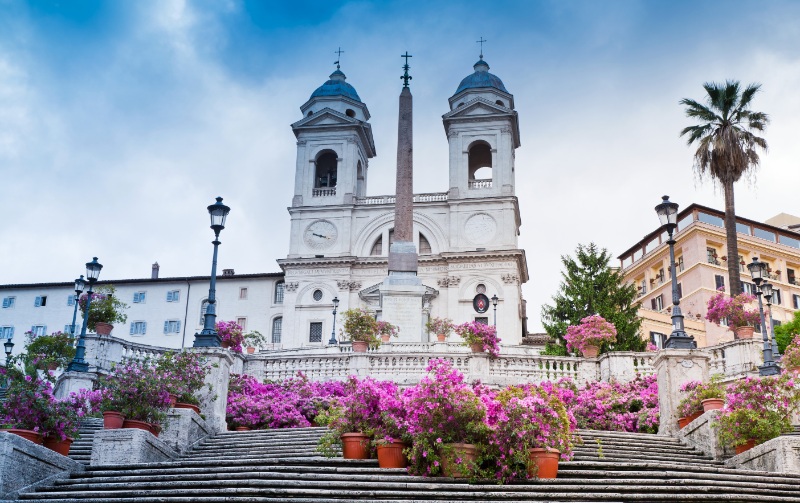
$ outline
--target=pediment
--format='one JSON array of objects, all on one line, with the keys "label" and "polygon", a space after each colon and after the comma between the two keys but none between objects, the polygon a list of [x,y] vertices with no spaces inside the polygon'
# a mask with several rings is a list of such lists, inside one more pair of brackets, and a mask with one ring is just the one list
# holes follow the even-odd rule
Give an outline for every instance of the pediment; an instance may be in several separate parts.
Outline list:
[{"label": "pediment", "polygon": [[457,108],[443,115],[443,119],[448,119],[462,117],[470,117],[486,115],[494,115],[501,114],[506,115],[510,114],[508,109],[491,102],[483,98],[478,97],[460,107]]},{"label": "pediment", "polygon": [[315,114],[306,117],[292,124],[292,128],[323,126],[354,125],[362,125],[361,121],[347,116],[329,108],[325,108]]},{"label": "pediment", "polygon": [[[363,289],[358,294],[360,299],[371,306],[376,307],[380,306],[380,288],[383,283],[379,283]],[[429,301],[439,294],[438,290],[426,285],[422,285],[425,287],[425,291],[423,295],[423,300]]]}]

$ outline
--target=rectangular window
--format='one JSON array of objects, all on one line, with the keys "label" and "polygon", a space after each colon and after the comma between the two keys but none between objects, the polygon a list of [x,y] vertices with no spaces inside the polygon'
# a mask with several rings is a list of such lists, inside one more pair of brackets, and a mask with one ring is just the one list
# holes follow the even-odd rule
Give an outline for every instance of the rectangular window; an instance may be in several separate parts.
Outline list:
[{"label": "rectangular window", "polygon": [[754,234],[755,236],[772,242],[776,242],[776,236],[774,232],[769,231],[758,228],[754,228]]},{"label": "rectangular window", "polygon": [[164,334],[175,334],[180,333],[181,322],[178,320],[169,320],[164,322]]},{"label": "rectangular window", "polygon": [[239,299],[242,300],[246,300],[248,297],[248,291],[247,287],[241,287],[239,291]]},{"label": "rectangular window", "polygon": [[41,336],[46,334],[46,325],[33,325],[30,330],[33,335],[37,336]]},{"label": "rectangular window", "polygon": [[746,265],[746,264],[742,255],[739,255],[739,260],[740,272],[745,273],[743,272],[747,272]]},{"label": "rectangular window", "polygon": [[146,292],[134,292],[133,297],[133,303],[144,303],[146,299]]},{"label": "rectangular window", "polygon": [[679,272],[683,272],[684,270],[684,260],[682,256],[681,255],[678,259],[677,264],[677,268]]},{"label": "rectangular window", "polygon": [[282,331],[282,317],[277,317],[273,320],[272,329],[272,343],[277,344],[281,343]]},{"label": "rectangular window", "polygon": [[679,282],[676,286],[678,298],[681,299],[683,295],[682,294],[682,284],[680,283]]},{"label": "rectangular window", "polygon": [[485,325],[488,325],[488,317],[475,317],[475,321],[478,323]]},{"label": "rectangular window", "polygon": [[724,292],[725,286],[724,275],[715,275],[715,288],[718,290],[722,289]]},{"label": "rectangular window", "polygon": [[800,240],[782,235],[780,235],[779,238],[781,244],[794,247],[796,248],[800,248]]},{"label": "rectangular window", "polygon": [[681,231],[693,222],[693,215],[690,213],[677,222],[677,231]]},{"label": "rectangular window", "polygon": [[142,321],[135,321],[131,323],[130,330],[130,335],[146,335],[146,322]]},{"label": "rectangular window", "polygon": [[715,249],[708,246],[707,251],[707,262],[711,264],[718,265],[720,265],[720,263],[717,259],[717,253]]},{"label": "rectangular window", "polygon": [[247,319],[246,317],[241,317],[237,318],[237,324],[241,326],[243,331],[246,331]]},{"label": "rectangular window", "polygon": [[720,320],[720,325],[723,326],[728,327],[729,324],[727,318],[723,318],[721,319]]},{"label": "rectangular window", "polygon": [[773,289],[772,304],[775,305],[782,305],[782,298],[781,291],[777,289]]},{"label": "rectangular window", "polygon": [[793,295],[793,308],[796,309],[800,309],[800,295],[794,294]]},{"label": "rectangular window", "polygon": [[[70,324],[66,324],[63,333],[68,334],[72,334],[72,325]],[[77,321],[76,324],[77,326]],[[77,331],[77,328],[76,329]]]},{"label": "rectangular window", "polygon": [[14,334],[14,327],[12,326],[3,326],[1,327],[0,328],[0,337],[4,338],[5,339],[12,339]]},{"label": "rectangular window", "polygon": [[169,302],[179,302],[180,298],[180,290],[172,290],[174,291],[169,291],[167,292],[166,301]]},{"label": "rectangular window", "polygon": [[651,331],[650,334],[650,342],[658,348],[663,349],[665,345],[667,339],[667,335],[662,333]]},{"label": "rectangular window", "polygon": [[661,311],[663,308],[663,295],[659,295],[659,296],[652,299],[651,300],[651,306],[652,310],[657,311]]},{"label": "rectangular window", "polygon": [[3,300],[2,304],[2,308],[12,308],[16,305],[15,304],[16,297],[11,296],[9,297],[5,297]]},{"label": "rectangular window", "polygon": [[742,281],[742,291],[750,295],[755,295],[755,285],[752,283]]},{"label": "rectangular window", "polygon": [[309,342],[314,343],[318,343],[322,342],[322,322],[311,322],[309,328]]},{"label": "rectangular window", "polygon": [[786,273],[787,271],[787,281],[788,283],[793,285],[797,285],[795,273],[794,269],[787,268]]},{"label": "rectangular window", "polygon": [[639,295],[645,295],[647,291],[646,282],[646,280],[642,279],[641,282],[639,290]]},{"label": "rectangular window", "polygon": [[47,296],[36,296],[34,306],[37,307],[42,307],[46,306],[47,300]]},{"label": "rectangular window", "polygon": [[275,304],[281,304],[284,302],[285,282],[281,281],[275,284]]},{"label": "rectangular window", "polygon": [[716,226],[720,227],[724,227],[723,219],[717,216],[708,214],[707,213],[699,212],[698,215],[698,221],[706,223]]},{"label": "rectangular window", "polygon": [[661,268],[660,270],[659,268],[658,279],[660,284],[663,284],[665,281],[665,272],[663,268]]},{"label": "rectangular window", "polygon": [[751,235],[751,230],[749,225],[744,224],[737,222],[736,225],[737,232],[740,233],[747,235]]},{"label": "rectangular window", "polygon": [[74,305],[76,301],[76,295],[74,294],[70,295],[69,295],[67,299],[67,305],[70,306],[74,306]]}]

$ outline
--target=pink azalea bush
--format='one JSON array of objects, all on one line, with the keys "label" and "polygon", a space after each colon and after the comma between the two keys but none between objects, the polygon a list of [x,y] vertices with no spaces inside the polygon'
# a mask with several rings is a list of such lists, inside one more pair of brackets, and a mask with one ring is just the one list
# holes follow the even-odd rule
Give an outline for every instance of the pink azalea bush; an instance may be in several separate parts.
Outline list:
[{"label": "pink azalea bush", "polygon": [[494,357],[499,356],[499,343],[501,339],[498,338],[496,327],[475,321],[459,325],[454,328],[455,332],[464,339],[464,346],[480,345],[481,349]]},{"label": "pink azalea bush", "polygon": [[157,363],[149,360],[143,361],[128,361],[114,367],[111,374],[98,380],[98,389],[104,390],[103,402],[102,406],[104,411],[115,411],[120,413],[127,419],[142,421],[150,423],[159,424],[164,420],[170,405],[169,384],[159,371]]},{"label": "pink azalea bush", "polygon": [[584,354],[586,348],[590,346],[600,347],[605,343],[611,343],[616,342],[617,331],[614,325],[606,321],[602,316],[596,315],[592,315],[582,319],[579,325],[572,325],[568,327],[565,336],[568,351],[573,351],[577,350]]},{"label": "pink azalea bush", "polygon": [[577,419],[579,428],[612,431],[656,433],[659,425],[659,412],[657,380],[656,376],[639,377],[627,383],[611,382],[597,382],[587,383],[583,388],[578,388],[568,380],[560,380],[558,386],[571,387],[574,391],[574,398],[565,397],[567,406]]},{"label": "pink azalea bush", "polygon": [[195,394],[206,386],[205,379],[211,369],[207,364],[206,360],[197,353],[186,351],[176,353],[169,351],[157,359],[155,369],[161,379],[166,385],[168,392],[177,396],[178,402],[200,405]]},{"label": "pink azalea bush", "polygon": [[438,335],[442,335],[447,336],[453,331],[454,327],[453,321],[448,318],[431,317],[426,323],[426,329],[431,333]]},{"label": "pink azalea bush", "polygon": [[714,323],[719,326],[723,320],[727,319],[728,324],[731,330],[746,326],[753,326],[760,322],[760,314],[758,310],[749,310],[745,307],[756,300],[754,296],[746,293],[742,293],[734,297],[730,297],[725,294],[721,287],[716,294],[710,298],[707,304],[707,310],[706,319]]},{"label": "pink azalea bush", "polygon": [[215,326],[215,327],[220,338],[223,343],[228,343],[230,351],[241,353],[244,340],[244,335],[243,328],[237,323],[233,321],[218,321]]},{"label": "pink azalea bush", "polygon": [[680,392],[686,395],[679,401],[677,414],[681,417],[689,417],[704,412],[703,400],[714,398],[725,399],[725,387],[720,383],[721,376],[717,374],[713,376],[708,383],[704,383],[694,380],[686,382],[680,386]]},{"label": "pink azalea bush", "polygon": [[781,365],[786,369],[795,368],[800,367],[800,335],[797,335],[787,346],[781,359]]},{"label": "pink azalea bush", "polygon": [[382,336],[397,337],[399,331],[398,327],[386,321],[381,320],[376,322],[377,328],[377,335]]}]

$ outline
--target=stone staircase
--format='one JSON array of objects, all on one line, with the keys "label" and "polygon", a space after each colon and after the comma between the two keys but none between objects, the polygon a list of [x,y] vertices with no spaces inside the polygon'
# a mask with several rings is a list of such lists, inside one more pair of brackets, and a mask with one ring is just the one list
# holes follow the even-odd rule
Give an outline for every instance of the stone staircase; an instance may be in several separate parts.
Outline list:
[{"label": "stone staircase", "polygon": [[90,464],[92,445],[95,432],[103,428],[103,418],[87,418],[81,421],[78,438],[74,441],[70,448],[69,457],[86,465]]},{"label": "stone staircase", "polygon": [[315,451],[316,441],[325,430],[318,428],[223,433],[205,440],[190,453],[174,462],[104,467],[88,467],[86,471],[19,497],[28,502],[55,503],[101,503],[126,502],[149,503],[257,502],[342,503],[346,501],[399,502],[425,501],[448,502],[462,501],[633,502],[718,501],[800,503],[800,476],[793,476],[729,469],[672,438],[652,435],[589,431],[581,431],[582,445],[577,446],[574,461],[561,463],[558,478],[554,480],[522,482],[503,486],[491,483],[471,484],[456,479],[412,477],[403,470],[379,469],[375,460],[361,461],[321,458]]}]

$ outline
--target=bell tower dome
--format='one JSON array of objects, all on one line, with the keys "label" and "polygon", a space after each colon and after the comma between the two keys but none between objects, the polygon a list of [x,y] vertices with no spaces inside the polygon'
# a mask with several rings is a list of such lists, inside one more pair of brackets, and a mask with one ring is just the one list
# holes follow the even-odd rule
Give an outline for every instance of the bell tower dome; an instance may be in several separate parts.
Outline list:
[{"label": "bell tower dome", "polygon": [[366,190],[368,160],[376,155],[368,108],[361,100],[354,87],[348,83],[337,61],[337,67],[326,82],[314,91],[307,102],[300,107],[303,118],[291,125],[297,140],[297,158],[294,196],[292,202],[292,207],[352,204],[355,197],[364,197]]},{"label": "bell tower dome", "polygon": [[449,145],[450,157],[449,161],[450,199],[479,198],[495,196],[513,196],[515,192],[514,160],[516,148],[520,146],[518,115],[514,108],[514,98],[506,89],[500,78],[489,72],[489,66],[481,55],[479,61],[473,66],[474,72],[463,79],[449,101],[450,111],[443,115],[443,122]]}]

